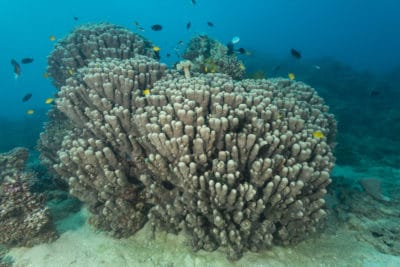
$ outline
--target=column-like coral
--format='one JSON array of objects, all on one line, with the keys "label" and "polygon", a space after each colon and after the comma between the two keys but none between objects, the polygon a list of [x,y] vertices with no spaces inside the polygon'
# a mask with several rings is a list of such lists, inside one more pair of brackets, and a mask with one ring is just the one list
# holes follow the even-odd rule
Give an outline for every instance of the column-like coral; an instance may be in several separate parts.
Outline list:
[{"label": "column-like coral", "polygon": [[[335,123],[332,116],[327,113],[328,109],[312,88],[303,84],[286,80],[248,80],[233,82],[229,77],[221,75],[210,75],[172,81],[164,80],[156,83],[151,101],[142,109],[138,110],[134,117],[135,126],[140,130],[139,142],[147,151],[147,166],[152,172],[152,176],[141,176],[142,181],[150,191],[149,195],[155,205],[150,214],[153,223],[162,228],[175,231],[185,229],[192,237],[193,248],[211,250],[221,246],[227,248],[230,259],[238,259],[245,250],[258,251],[274,243],[288,244],[296,242],[317,228],[325,214],[323,197],[330,182],[329,174],[334,160],[331,150],[332,143],[327,142],[335,131]],[[312,135],[317,130],[327,137],[316,138]]]},{"label": "column-like coral", "polygon": [[[69,34],[55,45],[54,49],[48,58],[48,71],[52,79],[54,86],[59,89],[66,84],[66,80],[76,74],[78,69],[87,66],[90,62],[102,59],[111,58],[125,59],[133,57],[137,55],[145,55],[151,57],[155,57],[151,43],[143,37],[132,32],[125,28],[111,24],[105,23],[89,24],[82,25],[76,28]],[[67,131],[71,129],[71,124],[69,120],[54,107],[48,114],[49,120],[46,124],[38,142],[38,148],[41,153],[41,162],[48,168],[51,173],[54,173],[52,165],[59,163],[55,157],[61,146],[62,141]],[[58,177],[54,176],[55,180]]]},{"label": "column-like coral", "polygon": [[44,205],[44,200],[42,196],[31,192],[27,183],[34,178],[34,174],[23,170],[26,161],[28,157],[28,149],[18,148],[8,153],[0,154],[0,243],[8,247],[15,246],[32,246],[39,243],[53,241],[56,237],[56,233],[48,210]]},{"label": "column-like coral", "polygon": [[245,250],[258,251],[275,243],[286,244],[295,243],[317,229],[325,215],[323,196],[330,181],[329,173],[334,165],[332,149],[336,126],[333,116],[328,113],[328,108],[312,88],[302,83],[282,79],[233,81],[231,77],[221,74],[209,74],[185,79],[173,72],[163,76],[165,67],[145,56],[133,59],[98,61],[79,71],[60,91],[57,107],[69,117],[76,127],[64,140],[63,147],[58,154],[60,163],[55,166],[58,173],[68,181],[71,193],[87,203],[94,215],[91,220],[98,227],[111,231],[118,236],[126,236],[138,230],[145,221],[145,217],[148,213],[153,226],[175,232],[185,230],[191,235],[193,248],[211,250],[224,247],[230,259],[238,259]]},{"label": "column-like coral", "polygon": [[94,214],[90,221],[99,228],[111,231],[116,236],[127,236],[138,230],[146,220],[146,216],[148,207],[145,202],[144,187],[138,177],[143,172],[145,159],[143,150],[135,139],[137,130],[132,123],[132,111],[145,105],[145,92],[151,92],[152,84],[164,75],[166,66],[144,56],[139,56],[132,59],[122,61],[114,59],[110,59],[90,63],[88,67],[80,69],[76,79],[69,79],[60,92],[57,107],[68,116],[77,128],[70,132],[64,139],[62,148],[58,153],[59,160],[55,167],[57,173],[69,183],[70,193],[88,204],[89,210]]},{"label": "column-like coral", "polygon": [[68,35],[57,43],[53,51],[48,58],[48,71],[56,88],[60,89],[65,83],[66,79],[73,75],[81,67],[87,66],[90,61],[98,59],[114,58],[123,59],[131,58],[137,55],[145,55],[150,57],[154,57],[154,52],[151,43],[143,37],[131,32],[125,28],[111,24],[105,23],[89,24],[82,25],[76,28]]}]

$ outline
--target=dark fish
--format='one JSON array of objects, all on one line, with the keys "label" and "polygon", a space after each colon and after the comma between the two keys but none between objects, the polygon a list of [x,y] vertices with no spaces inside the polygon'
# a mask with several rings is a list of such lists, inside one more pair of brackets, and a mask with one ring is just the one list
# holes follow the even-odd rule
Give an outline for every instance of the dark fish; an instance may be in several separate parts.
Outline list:
[{"label": "dark fish", "polygon": [[22,64],[28,64],[33,62],[35,60],[32,58],[23,58],[21,61]]},{"label": "dark fish", "polygon": [[273,75],[274,77],[281,68],[281,66],[279,65],[277,65],[272,69],[271,73],[272,77]]},{"label": "dark fish", "polygon": [[32,93],[30,93],[26,94],[22,99],[22,102],[26,102],[30,100],[32,96]]},{"label": "dark fish", "polygon": [[178,45],[183,45],[184,42],[181,40],[178,42]]},{"label": "dark fish", "polygon": [[245,54],[246,52],[247,51],[243,48],[239,48],[237,51],[241,54]]},{"label": "dark fish", "polygon": [[208,20],[207,24],[209,27],[213,27],[214,26],[213,22],[209,21]]},{"label": "dark fish", "polygon": [[300,51],[297,50],[292,48],[291,50],[291,54],[294,58],[299,59],[303,56],[301,54]]},{"label": "dark fish", "polygon": [[19,76],[21,72],[21,68],[18,62],[14,59],[13,60],[12,58],[11,63],[14,69],[14,73],[16,78],[18,78],[18,76]]},{"label": "dark fish", "polygon": [[196,5],[197,1],[195,0],[191,0],[192,4],[195,5]]},{"label": "dark fish", "polygon": [[377,90],[373,90],[370,92],[370,96],[375,97],[375,96],[379,96],[381,93],[381,92]]},{"label": "dark fish", "polygon": [[273,68],[273,72],[276,72],[280,70],[281,66],[279,65],[278,65]]},{"label": "dark fish", "polygon": [[186,25],[186,29],[189,30],[191,26],[191,22],[189,21]]},{"label": "dark fish", "polygon": [[76,22],[79,18],[75,16],[73,18]]},{"label": "dark fish", "polygon": [[234,52],[234,44],[231,42],[230,41],[227,45],[227,50],[228,48],[227,53],[227,55],[232,55]]},{"label": "dark fish", "polygon": [[163,26],[159,24],[155,24],[151,26],[151,29],[154,31],[161,31],[163,27],[161,27]]},{"label": "dark fish", "polygon": [[166,56],[168,58],[172,55],[169,53],[167,53]]}]

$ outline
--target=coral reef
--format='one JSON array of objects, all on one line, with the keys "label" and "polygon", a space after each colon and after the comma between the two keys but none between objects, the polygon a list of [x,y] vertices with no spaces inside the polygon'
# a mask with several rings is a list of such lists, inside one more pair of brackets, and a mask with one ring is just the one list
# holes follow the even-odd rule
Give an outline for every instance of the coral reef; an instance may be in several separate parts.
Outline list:
[{"label": "coral reef", "polygon": [[[165,67],[154,60],[142,56],[126,60],[111,59],[93,62],[73,76],[60,91],[57,106],[76,126],[66,137],[58,154],[60,163],[55,166],[56,171],[69,183],[71,194],[86,202],[93,215],[91,221],[97,227],[110,231],[117,236],[127,236],[138,230],[145,223],[147,213],[154,227],[174,231],[186,230],[192,238],[192,246],[196,249],[212,250],[221,247],[225,248],[230,259],[238,259],[245,250],[257,251],[275,243],[291,245],[319,227],[325,214],[323,197],[330,182],[329,173],[335,161],[331,152],[337,124],[321,99],[312,88],[302,83],[285,80],[245,80],[237,82],[225,74],[208,74],[185,79],[171,71],[165,74]],[[324,133],[322,138],[312,137],[315,130]],[[144,95],[141,91],[151,87],[151,93]]]},{"label": "coral reef", "polygon": [[[52,79],[54,86],[59,90],[63,84],[64,86],[67,79],[77,73],[78,69],[86,66],[91,62],[99,59],[112,58],[124,59],[133,57],[136,55],[146,55],[150,57],[156,57],[152,48],[152,44],[144,38],[122,27],[111,24],[103,23],[99,24],[90,24],[82,25],[76,28],[68,35],[57,43],[53,51],[48,58],[48,71]],[[70,121],[55,107],[48,114],[49,121],[45,124],[44,130],[40,136],[37,147],[41,153],[40,157],[43,164],[48,168],[50,173],[54,174],[53,165],[58,163],[56,155],[61,146],[62,141],[67,132],[72,129]],[[57,176],[53,175],[54,179],[59,180]]]},{"label": "coral reef", "polygon": [[22,148],[18,148],[8,153],[0,154],[0,243],[8,247],[13,246],[31,246],[39,243],[53,241],[56,237],[55,229],[50,216],[48,210],[44,205],[44,200],[42,196],[31,192],[29,186],[29,182],[34,178],[34,174],[23,170],[26,161],[28,157],[28,151]]},{"label": "coral reef", "polygon": [[185,59],[189,60],[193,63],[192,70],[196,72],[207,73],[220,73],[227,74],[234,79],[242,79],[245,73],[245,68],[243,62],[238,59],[235,54],[229,55],[227,54],[228,50],[225,45],[213,39],[206,35],[200,35],[191,39],[182,56]]},{"label": "coral reef", "polygon": [[138,175],[143,172],[145,158],[141,148],[134,139],[133,135],[136,130],[130,122],[131,112],[141,105],[135,101],[143,101],[143,90],[151,90],[153,83],[164,75],[166,66],[144,56],[139,56],[132,59],[121,61],[114,59],[109,59],[90,63],[88,67],[80,69],[76,79],[69,79],[59,94],[58,108],[65,113],[77,127],[66,136],[63,143],[63,147],[59,153],[59,162],[56,166],[56,171],[69,182],[71,194],[86,202],[93,215],[89,221],[98,228],[110,231],[116,236],[127,236],[140,229],[145,221],[148,207],[144,201],[143,187]]},{"label": "coral reef", "polygon": [[73,75],[78,69],[85,66],[91,61],[97,59],[114,58],[125,59],[130,58],[136,55],[145,55],[150,57],[154,56],[151,43],[144,38],[122,27],[106,23],[88,24],[82,25],[76,28],[68,35],[57,43],[53,51],[48,58],[48,72],[53,81],[54,86],[59,89],[65,84],[66,79]]},{"label": "coral reef", "polygon": [[[245,250],[258,251],[274,243],[287,244],[294,243],[317,229],[325,215],[323,196],[326,192],[325,188],[330,181],[329,174],[334,160],[331,152],[332,138],[335,133],[335,122],[313,89],[303,84],[282,80],[246,80],[234,83],[228,76],[216,74],[176,81],[162,80],[156,83],[150,103],[136,112],[134,121],[141,134],[139,140],[148,155],[146,162],[152,176],[141,175],[141,180],[146,186],[155,205],[150,212],[150,217],[155,225],[168,230],[187,230],[192,237],[192,244],[195,249],[213,250],[220,246],[226,247],[230,259],[238,259]],[[312,133],[317,130],[324,132],[327,139],[314,139]]]}]

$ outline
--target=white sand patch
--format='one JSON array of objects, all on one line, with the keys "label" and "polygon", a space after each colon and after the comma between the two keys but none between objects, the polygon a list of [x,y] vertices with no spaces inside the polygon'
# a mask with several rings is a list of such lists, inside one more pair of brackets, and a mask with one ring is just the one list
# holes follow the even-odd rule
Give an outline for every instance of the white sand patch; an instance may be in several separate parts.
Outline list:
[{"label": "white sand patch", "polygon": [[335,234],[325,234],[312,238],[295,246],[287,248],[277,247],[262,253],[247,253],[238,261],[233,263],[228,261],[222,252],[216,251],[211,253],[200,251],[196,253],[191,251],[185,244],[186,240],[182,234],[177,236],[171,234],[159,233],[153,241],[149,226],[145,227],[134,236],[128,239],[117,240],[102,233],[94,232],[87,224],[81,227],[64,233],[54,243],[38,245],[32,248],[16,248],[11,250],[9,254],[14,260],[14,267],[56,267],[73,266],[96,267],[153,266],[202,266],[272,266],[276,267],[285,266],[385,266],[400,266],[400,258],[389,255],[381,254],[368,244],[358,241],[350,230],[341,229]]}]

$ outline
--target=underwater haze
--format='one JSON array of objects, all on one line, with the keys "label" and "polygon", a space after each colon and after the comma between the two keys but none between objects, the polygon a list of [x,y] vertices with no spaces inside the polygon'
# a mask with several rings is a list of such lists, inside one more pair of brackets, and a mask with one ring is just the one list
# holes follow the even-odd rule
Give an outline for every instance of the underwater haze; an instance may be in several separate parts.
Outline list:
[{"label": "underwater haze", "polygon": [[[399,32],[400,20],[398,13],[400,3],[394,0],[374,1],[340,0],[279,0],[271,1],[251,0],[245,1],[229,0],[198,0],[195,6],[188,0],[136,1],[81,1],[77,0],[63,1],[43,1],[16,0],[0,2],[0,18],[3,40],[0,44],[0,82],[2,93],[0,108],[0,116],[12,119],[26,118],[25,111],[32,108],[40,112],[48,107],[42,101],[56,93],[50,82],[42,77],[46,69],[46,58],[55,44],[48,39],[52,35],[60,39],[78,25],[90,22],[109,22],[135,30],[133,23],[137,21],[145,28],[145,32],[139,32],[162,48],[162,54],[169,53],[174,54],[173,49],[178,40],[186,41],[196,34],[205,33],[222,42],[227,42],[234,36],[239,36],[241,40],[240,45],[251,51],[254,57],[262,57],[272,56],[278,60],[290,58],[289,50],[294,47],[301,51],[304,59],[312,59],[324,57],[332,57],[357,69],[381,73],[399,65],[400,59],[400,36]],[[36,60],[30,65],[23,65],[20,77],[16,80],[9,60],[14,59],[19,60],[25,57],[31,57]],[[150,26],[157,23],[163,25],[164,29],[159,32],[151,31]],[[21,102],[22,97],[29,92],[33,93],[32,99],[26,103]],[[213,21],[214,28],[207,27],[206,21]],[[191,20],[192,27],[188,30],[184,26]],[[177,59],[173,57],[164,61],[172,63]]]}]

